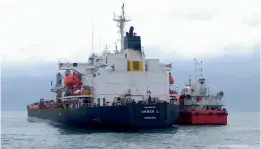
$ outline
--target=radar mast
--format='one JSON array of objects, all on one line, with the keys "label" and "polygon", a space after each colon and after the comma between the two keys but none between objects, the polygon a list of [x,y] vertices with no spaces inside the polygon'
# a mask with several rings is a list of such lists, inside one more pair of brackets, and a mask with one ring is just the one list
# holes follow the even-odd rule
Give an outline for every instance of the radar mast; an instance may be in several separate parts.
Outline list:
[{"label": "radar mast", "polygon": [[122,6],[121,16],[117,16],[116,18],[114,13],[114,18],[113,20],[117,22],[118,22],[117,25],[117,27],[119,27],[121,37],[120,35],[121,40],[120,38],[121,44],[121,51],[119,52],[123,53],[124,47],[124,31],[125,23],[131,20],[132,19],[127,19],[124,13],[125,13],[124,6],[124,2]]}]

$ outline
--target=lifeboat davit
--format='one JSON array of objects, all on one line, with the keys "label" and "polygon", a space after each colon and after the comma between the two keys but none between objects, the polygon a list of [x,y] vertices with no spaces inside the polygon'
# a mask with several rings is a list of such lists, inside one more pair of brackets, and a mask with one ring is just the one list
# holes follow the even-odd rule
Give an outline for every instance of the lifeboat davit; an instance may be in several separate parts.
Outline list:
[{"label": "lifeboat davit", "polygon": [[171,84],[171,86],[174,82],[174,80],[170,72],[169,74],[169,84]]},{"label": "lifeboat davit", "polygon": [[82,83],[80,78],[74,74],[70,74],[64,78],[64,83],[66,86],[70,86],[77,85],[75,84],[81,85]]}]

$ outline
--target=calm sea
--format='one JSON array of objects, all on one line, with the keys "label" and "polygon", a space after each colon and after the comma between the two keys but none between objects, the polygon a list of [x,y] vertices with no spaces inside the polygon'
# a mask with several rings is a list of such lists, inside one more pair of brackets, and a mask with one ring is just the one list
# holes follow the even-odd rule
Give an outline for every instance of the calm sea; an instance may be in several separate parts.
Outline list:
[{"label": "calm sea", "polygon": [[88,131],[80,129],[74,129],[62,126],[51,124],[47,122],[28,122],[26,112],[22,111],[23,112],[2,112],[1,123],[2,130],[1,143],[3,149],[80,149],[84,149],[88,148],[93,149],[100,149],[104,148],[111,149],[165,149],[163,148],[172,149],[258,149],[260,144],[259,113],[229,113],[228,126],[177,126],[170,129],[165,129],[124,133],[101,131]]}]

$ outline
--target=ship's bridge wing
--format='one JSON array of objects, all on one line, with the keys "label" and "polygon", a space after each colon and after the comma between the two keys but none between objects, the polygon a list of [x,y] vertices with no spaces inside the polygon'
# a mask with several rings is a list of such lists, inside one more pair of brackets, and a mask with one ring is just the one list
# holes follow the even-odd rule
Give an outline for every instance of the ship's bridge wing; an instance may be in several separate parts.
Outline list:
[{"label": "ship's bridge wing", "polygon": [[73,70],[77,72],[82,74],[86,74],[87,72],[87,70],[94,69],[97,67],[90,65],[92,64],[86,63],[68,63],[70,62],[64,63],[60,63],[59,61],[59,70]]}]

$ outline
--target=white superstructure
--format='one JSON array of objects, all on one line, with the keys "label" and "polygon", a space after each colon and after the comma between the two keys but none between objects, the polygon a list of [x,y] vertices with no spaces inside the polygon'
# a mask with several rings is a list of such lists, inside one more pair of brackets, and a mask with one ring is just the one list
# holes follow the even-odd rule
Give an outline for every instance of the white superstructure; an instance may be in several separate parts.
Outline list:
[{"label": "white superstructure", "polygon": [[124,3],[122,9],[122,15],[117,18],[113,20],[119,22],[119,26],[121,35],[121,50],[119,53],[117,50],[113,53],[105,52],[102,56],[98,56],[93,53],[89,58],[88,63],[68,63],[70,62],[63,63],[59,62],[59,70],[71,70],[77,73],[81,76],[83,88],[91,88],[93,92],[89,93],[93,96],[94,103],[101,106],[105,106],[112,105],[118,97],[122,97],[128,94],[128,98],[133,101],[137,102],[142,101],[146,101],[149,93],[152,97],[164,101],[169,102],[170,98],[169,89],[169,74],[171,69],[170,65],[161,64],[159,59],[146,59],[144,52],[141,48],[140,44],[140,36],[136,36],[134,32],[133,33],[134,28],[130,26],[130,31],[126,33],[126,36],[124,37],[124,23],[130,20],[125,19],[124,12]]},{"label": "white superstructure", "polygon": [[[215,109],[221,109],[223,105],[223,103],[222,99],[224,95],[223,91],[221,91],[215,95],[211,94],[210,93],[209,88],[207,88],[206,83],[206,79],[203,78],[201,73],[199,80],[197,75],[196,74],[197,82],[193,83],[191,83],[191,77],[189,80],[189,84],[185,85],[185,86],[182,90],[180,98],[181,96],[185,97],[183,101],[180,104],[184,106],[183,108],[187,109],[202,110],[214,108]],[[198,64],[195,58],[196,64],[196,69]],[[202,73],[202,67],[200,70],[201,70]]]}]

